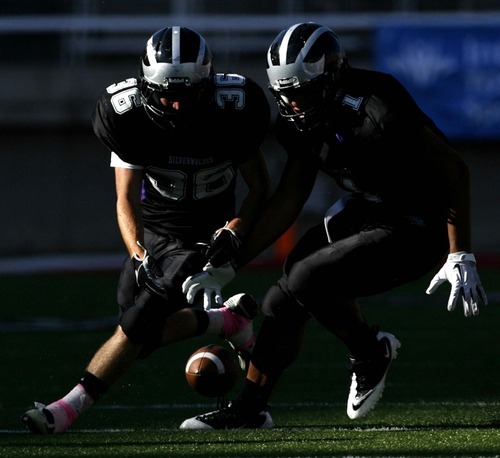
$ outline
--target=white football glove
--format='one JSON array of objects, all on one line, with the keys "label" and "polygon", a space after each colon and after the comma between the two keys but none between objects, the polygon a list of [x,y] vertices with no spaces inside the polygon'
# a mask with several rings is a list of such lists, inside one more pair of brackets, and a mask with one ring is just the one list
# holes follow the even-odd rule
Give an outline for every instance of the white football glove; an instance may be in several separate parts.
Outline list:
[{"label": "white football glove", "polygon": [[478,299],[482,301],[484,305],[487,305],[487,298],[476,269],[476,261],[473,253],[460,252],[456,252],[448,255],[447,261],[433,278],[430,283],[426,291],[427,294],[432,294],[443,283],[447,280],[451,285],[451,290],[449,300],[447,306],[448,311],[454,310],[459,297],[463,298],[462,299],[465,317],[475,316],[479,314]]},{"label": "white football glove", "polygon": [[219,267],[213,267],[209,262],[204,266],[203,271],[187,278],[183,283],[182,290],[186,297],[188,303],[192,304],[196,295],[200,290],[204,290],[204,298],[203,305],[205,310],[209,310],[212,306],[214,302],[219,306],[223,305],[224,300],[220,292],[224,286],[234,279],[236,273],[231,263],[227,262]]}]

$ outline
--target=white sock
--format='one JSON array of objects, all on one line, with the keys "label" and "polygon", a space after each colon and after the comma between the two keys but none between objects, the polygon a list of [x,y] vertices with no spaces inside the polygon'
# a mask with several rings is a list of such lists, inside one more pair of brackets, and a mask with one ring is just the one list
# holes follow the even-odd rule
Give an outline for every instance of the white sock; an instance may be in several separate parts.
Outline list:
[{"label": "white sock", "polygon": [[221,332],[223,328],[224,324],[224,314],[221,308],[215,308],[207,311],[209,322],[205,334],[214,335],[218,336]]},{"label": "white sock", "polygon": [[54,415],[55,427],[54,433],[58,433],[66,431],[80,414],[89,409],[94,403],[94,399],[90,397],[81,384],[78,384],[67,394],[59,400],[45,407]]}]

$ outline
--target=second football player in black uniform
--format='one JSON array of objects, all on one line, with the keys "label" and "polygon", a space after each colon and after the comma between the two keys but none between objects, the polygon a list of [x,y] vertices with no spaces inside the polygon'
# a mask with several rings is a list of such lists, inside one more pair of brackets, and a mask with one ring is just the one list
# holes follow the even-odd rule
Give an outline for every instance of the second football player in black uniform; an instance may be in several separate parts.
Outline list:
[{"label": "second football player in black uniform", "polygon": [[[448,310],[453,310],[458,301],[463,302],[465,316],[477,315],[479,302],[487,302],[476,268],[471,246],[469,173],[466,165],[431,119],[422,112],[402,85],[392,75],[350,67],[336,34],[326,27],[313,23],[301,23],[281,32],[270,46],[267,58],[269,83],[278,103],[277,137],[289,156],[279,184],[251,234],[243,245],[237,263],[244,264],[272,242],[294,222],[310,194],[318,173],[329,175],[346,194],[327,211],[324,220],[307,231],[292,250],[285,262],[283,276],[268,292],[262,305],[265,318],[260,329],[243,389],[230,407],[184,420],[181,429],[215,429],[271,427],[273,423],[266,406],[278,379],[297,356],[306,323],[312,316],[346,345],[351,359],[351,383],[346,412],[351,419],[361,418],[375,405],[382,393],[387,372],[400,344],[395,336],[368,325],[357,299],[387,291],[428,274],[447,253],[447,261],[432,280],[427,292],[431,293],[446,280],[452,284]],[[183,287],[189,299],[204,287],[209,273],[216,275],[217,268],[209,267],[207,271],[188,278]]]},{"label": "second football player in black uniform", "polygon": [[[37,402],[21,419],[33,433],[63,433],[81,413],[87,410],[139,359],[144,358],[161,346],[197,335],[210,334],[226,339],[242,358],[243,368],[254,341],[252,321],[259,309],[252,297],[245,294],[235,295],[223,304],[219,289],[211,290],[204,296],[204,307],[195,308],[188,305],[180,287],[187,277],[201,270],[209,260],[220,266],[217,260],[235,251],[256,217],[272,188],[260,146],[268,129],[270,108],[262,89],[252,80],[241,75],[214,72],[211,52],[204,38],[193,30],[183,27],[168,27],[153,34],[147,43],[141,61],[140,78],[131,78],[107,87],[98,100],[93,116],[93,131],[111,153],[111,166],[115,171],[118,223],[128,255],[123,265],[118,286],[119,324],[111,337],[94,355],[77,385],[62,398],[48,405]],[[237,213],[235,189],[238,172],[249,189]],[[221,266],[224,275],[233,270]],[[213,302],[224,306],[212,309]]]}]

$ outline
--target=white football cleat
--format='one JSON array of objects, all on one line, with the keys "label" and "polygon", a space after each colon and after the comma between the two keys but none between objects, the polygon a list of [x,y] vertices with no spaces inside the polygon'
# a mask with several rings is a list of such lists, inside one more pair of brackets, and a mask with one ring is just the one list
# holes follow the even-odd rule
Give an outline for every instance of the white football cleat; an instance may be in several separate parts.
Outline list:
[{"label": "white football cleat", "polygon": [[375,358],[368,360],[362,360],[358,361],[351,357],[351,365],[350,369],[351,379],[350,391],[347,404],[347,413],[350,419],[358,419],[364,416],[369,410],[373,408],[381,397],[385,386],[385,381],[388,370],[393,359],[397,358],[397,350],[401,345],[394,335],[382,332],[378,332],[376,337],[379,343],[380,353]]}]

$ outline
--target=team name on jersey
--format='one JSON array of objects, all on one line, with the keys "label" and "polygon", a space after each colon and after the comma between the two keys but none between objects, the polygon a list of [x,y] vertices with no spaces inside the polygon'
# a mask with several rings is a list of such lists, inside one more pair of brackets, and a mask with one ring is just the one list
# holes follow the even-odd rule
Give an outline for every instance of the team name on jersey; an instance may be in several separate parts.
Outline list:
[{"label": "team name on jersey", "polygon": [[214,161],[213,157],[201,158],[188,157],[178,156],[169,156],[168,160],[169,164],[182,165],[193,165],[197,166],[204,165],[211,165]]}]

